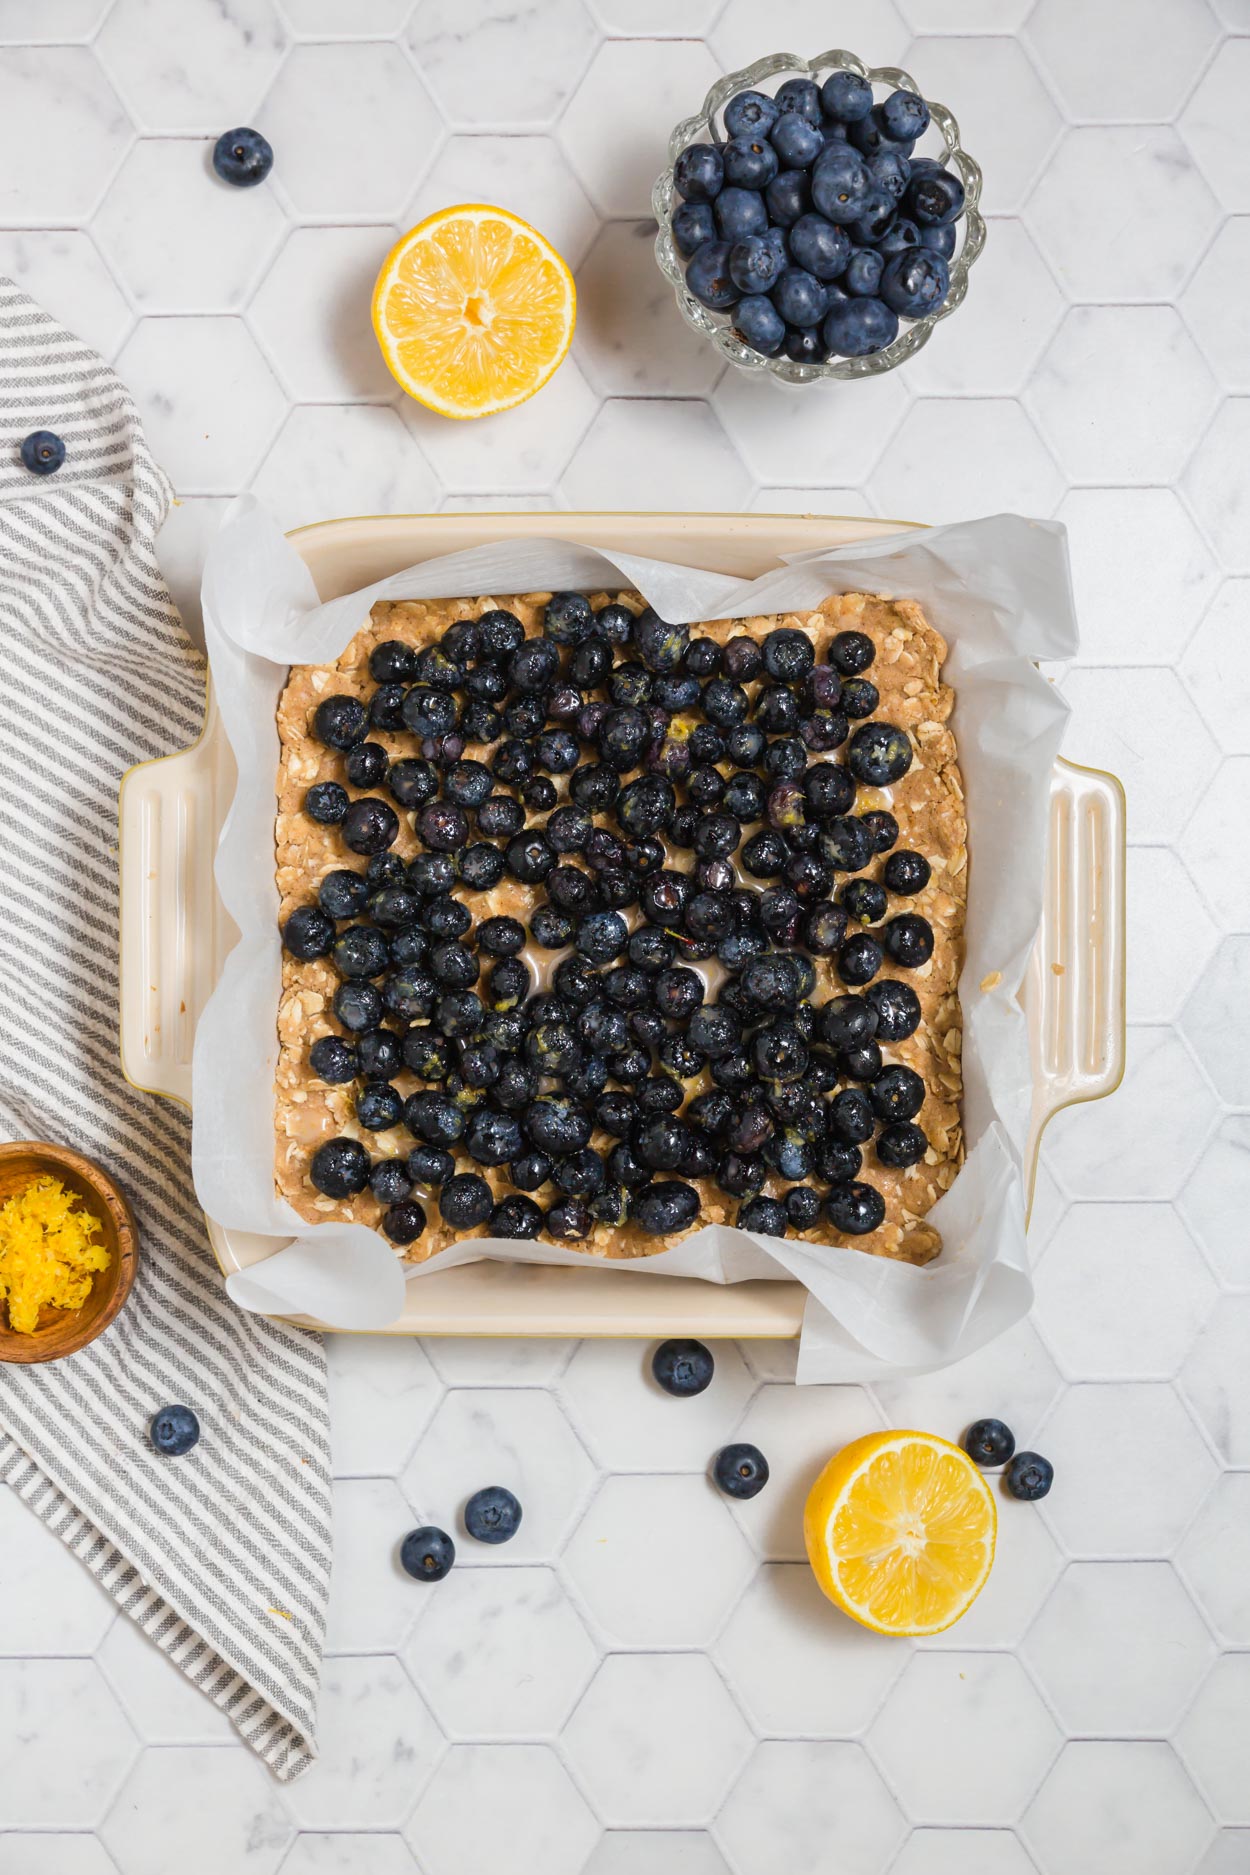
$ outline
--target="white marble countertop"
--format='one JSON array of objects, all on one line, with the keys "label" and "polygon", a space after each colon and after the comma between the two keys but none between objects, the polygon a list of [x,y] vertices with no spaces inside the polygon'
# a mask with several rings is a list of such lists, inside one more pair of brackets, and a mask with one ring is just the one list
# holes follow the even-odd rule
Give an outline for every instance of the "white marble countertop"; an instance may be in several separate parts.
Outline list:
[{"label": "white marble countertop", "polygon": [[[792,1390],[787,1346],[720,1347],[713,1391],[677,1406],[643,1384],[643,1349],[629,1344],[332,1342],[338,1544],[319,1766],[284,1792],[6,1488],[0,1496],[0,1875],[486,1875],[1029,1875],[1241,1875],[1250,1865],[1250,1056],[1239,1020],[1250,983],[1250,641],[1244,620],[1250,555],[1250,160],[1246,0],[675,0],[0,0],[0,266],[119,365],[181,499],[161,541],[171,582],[191,621],[202,545],[229,495],[253,487],[288,525],[349,512],[503,506],[806,509],[944,519],[1009,507],[1062,518],[1070,528],[1084,653],[1061,680],[1074,709],[1070,753],[1120,772],[1130,792],[1130,1067],[1120,1095],[1052,1127],[1032,1234],[1039,1297],[1032,1321],[957,1370],[888,1388]],[[717,74],[782,45],[812,53],[835,38],[875,63],[900,62],[953,109],[985,173],[991,236],[965,308],[902,373],[796,396],[727,370],[683,328],[651,260],[647,197],[666,134]],[[799,1555],[803,1481],[843,1438],[894,1420],[950,1434],[989,1412],[1054,1459],[1057,1485],[1043,1507],[1005,1504],[992,1584],[956,1631],[914,1649],[853,1631],[819,1602]],[[572,356],[536,401],[485,426],[446,423],[394,396],[368,328],[366,290],[395,229],[459,199],[499,200],[540,223],[576,267],[581,314]],[[527,1513],[517,1541],[428,1593],[393,1572],[396,1535],[486,1480],[516,1483]],[[735,1431],[765,1448],[774,1483],[736,1514],[697,1482],[710,1452]],[[235,195],[207,183],[207,138],[254,122],[276,146],[271,184]]]}]

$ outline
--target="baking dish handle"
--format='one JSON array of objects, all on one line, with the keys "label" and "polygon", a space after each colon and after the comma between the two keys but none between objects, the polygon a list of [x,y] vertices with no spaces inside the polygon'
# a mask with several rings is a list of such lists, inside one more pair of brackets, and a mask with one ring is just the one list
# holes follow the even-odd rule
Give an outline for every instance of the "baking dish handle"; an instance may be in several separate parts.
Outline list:
[{"label": "baking dish handle", "polygon": [[123,777],[119,798],[120,935],[120,1048],[123,1073],[133,1086],[190,1104],[192,1049],[196,1023],[234,936],[234,928],[221,907],[212,872],[219,830],[234,784],[233,758],[224,735],[218,734],[216,706],[209,686],[204,728],[196,744],[171,756],[133,767]]},{"label": "baking dish handle", "polygon": [[1042,921],[1022,992],[1030,1027],[1034,1089],[1028,1164],[1031,1197],[1042,1130],[1055,1114],[1075,1103],[1099,1098],[1114,1091],[1123,1076],[1125,1049],[1125,885],[1126,811],[1123,787],[1114,775],[1059,759],[1052,774],[1048,852]]}]

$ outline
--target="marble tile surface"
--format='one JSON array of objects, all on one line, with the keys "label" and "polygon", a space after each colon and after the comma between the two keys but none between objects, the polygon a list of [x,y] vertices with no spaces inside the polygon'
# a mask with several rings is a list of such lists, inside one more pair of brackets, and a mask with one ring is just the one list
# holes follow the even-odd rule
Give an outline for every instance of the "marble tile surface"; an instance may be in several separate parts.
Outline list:
[{"label": "marble tile surface", "polygon": [[[202,553],[230,497],[253,487],[285,524],[378,510],[554,510],[607,507],[885,515],[935,522],[1013,506],[1068,527],[1083,649],[1056,678],[1073,709],[1068,752],[1125,778],[1130,813],[1128,1073],[1114,1100],[1061,1115],[1048,1134],[1030,1233],[1039,1292],[1033,1319],[945,1374],[796,1392],[791,1344],[718,1345],[714,1387],[682,1404],[654,1390],[639,1343],[331,1339],[337,1541],[319,1765],[300,1786],[279,1791],[230,1729],[6,1488],[0,1492],[0,1875],[482,1875],[488,1849],[521,1875],[1245,1875],[1250,1654],[1250,1090],[1241,1011],[1250,979],[1250,355],[1244,311],[1250,281],[1249,0],[845,0],[485,0],[0,0],[0,268],[118,365],[178,496],[160,545],[172,591],[194,631]],[[780,47],[812,54],[832,43],[908,68],[953,111],[984,170],[989,241],[963,309],[902,372],[797,392],[727,367],[687,332],[651,259],[650,192],[671,130],[721,74]],[[876,1426],[918,1424],[952,1437],[989,1412],[1056,1463],[1056,1486],[1041,1508],[1000,1497],[998,1556],[987,1591],[957,1627],[910,1648],[855,1630],[821,1600],[803,1560],[801,1505],[813,1474],[838,1444]],[[397,232],[449,202],[498,201],[540,226],[575,269],[580,323],[570,359],[535,401],[484,425],[446,423],[396,393],[366,317],[372,281]],[[232,192],[211,174],[211,141],[245,122],[270,136],[277,164],[264,189]],[[708,1460],[731,1437],[760,1444],[773,1478],[755,1503],[727,1508],[707,1483]],[[507,1550],[473,1544],[460,1519],[469,1492],[493,1481],[518,1490],[525,1521]],[[433,1590],[402,1575],[397,1544],[418,1519],[443,1523],[459,1545],[456,1571]]]}]

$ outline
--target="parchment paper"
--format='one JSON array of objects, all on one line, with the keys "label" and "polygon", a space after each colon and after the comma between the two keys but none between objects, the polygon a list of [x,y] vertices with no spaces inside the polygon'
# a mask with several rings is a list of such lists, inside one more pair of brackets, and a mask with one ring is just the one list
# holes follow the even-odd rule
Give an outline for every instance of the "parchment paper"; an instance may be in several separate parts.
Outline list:
[{"label": "parchment paper", "polygon": [[[924,1270],[846,1249],[762,1237],[711,1225],[664,1253],[608,1267],[724,1281],[797,1278],[808,1290],[797,1377],[805,1383],[930,1370],[957,1360],[1011,1326],[1030,1306],[1022,1167],[1031,1093],[1026,1023],[1016,998],[1041,916],[1049,778],[1066,722],[1067,707],[1031,661],[1071,657],[1078,646],[1062,527],[1007,515],[794,557],[754,582],[551,539],[500,543],[433,559],[322,606],[301,558],[253,497],[241,497],[228,511],[207,559],[203,589],[206,638],[222,719],[239,766],[238,788],[221,836],[215,871],[223,901],[242,935],[198,1024],[193,1067],[195,1185],[202,1205],[222,1226],[273,1238],[274,1254],[226,1283],[239,1305],[264,1312],[309,1314],[341,1327],[383,1327],[401,1312],[404,1281],[481,1257],[578,1267],[597,1260],[556,1244],[479,1239],[454,1245],[424,1265],[405,1267],[380,1235],[361,1225],[306,1225],[274,1190],[273,1091],[280,975],[273,831],[278,743],[274,712],[291,663],[334,661],[379,599],[438,598],[574,588],[637,589],[665,617],[684,622],[812,609],[831,591],[864,591],[917,599],[951,646],[945,674],[957,693],[953,721],[967,797],[970,854],[966,965],[962,977],[965,1167],[931,1213],[945,1248]],[[988,994],[978,987],[993,972],[1000,980]]]}]

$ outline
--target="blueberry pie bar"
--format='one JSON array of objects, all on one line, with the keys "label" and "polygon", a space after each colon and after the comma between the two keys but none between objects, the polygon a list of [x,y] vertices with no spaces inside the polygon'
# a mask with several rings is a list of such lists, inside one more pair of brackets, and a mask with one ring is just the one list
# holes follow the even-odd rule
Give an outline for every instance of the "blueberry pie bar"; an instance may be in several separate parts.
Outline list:
[{"label": "blueberry pie bar", "polygon": [[281,698],[276,851],[283,953],[275,1111],[277,1189],[308,1222],[352,1219],[381,1230],[407,1261],[423,1261],[459,1238],[545,1238],[606,1258],[643,1257],[717,1221],[924,1264],[941,1248],[927,1214],[962,1162],[959,978],[966,899],[966,822],[941,639],[914,602],[834,595],[812,612],[683,626],[664,621],[634,593],[562,593],[379,604],[335,665],[294,667]]}]

